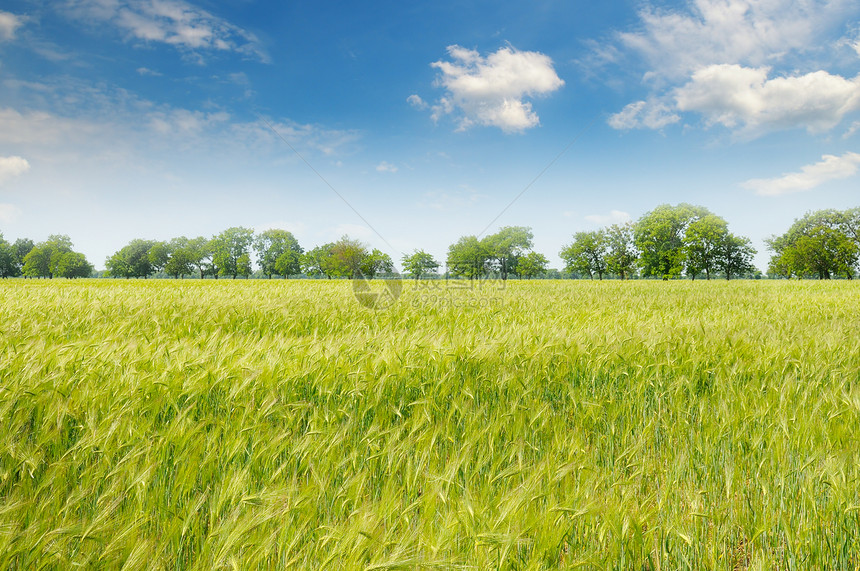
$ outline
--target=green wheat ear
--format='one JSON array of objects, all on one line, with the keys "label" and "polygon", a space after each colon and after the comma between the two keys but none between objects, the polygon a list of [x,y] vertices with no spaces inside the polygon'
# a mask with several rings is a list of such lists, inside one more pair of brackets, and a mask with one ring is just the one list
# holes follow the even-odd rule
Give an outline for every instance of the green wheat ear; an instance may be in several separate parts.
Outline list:
[{"label": "green wheat ear", "polygon": [[42,281],[2,280],[0,289],[0,569],[575,569],[857,569],[860,564],[860,353],[858,287],[852,282],[515,281],[488,304],[475,303],[476,290],[442,290],[432,299],[410,283],[384,312],[360,307],[347,281]]}]

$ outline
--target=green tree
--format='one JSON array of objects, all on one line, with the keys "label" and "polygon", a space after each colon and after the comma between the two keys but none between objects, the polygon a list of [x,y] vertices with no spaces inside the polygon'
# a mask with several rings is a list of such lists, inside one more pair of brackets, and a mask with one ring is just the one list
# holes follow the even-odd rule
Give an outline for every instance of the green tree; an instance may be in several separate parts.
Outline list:
[{"label": "green tree", "polygon": [[448,272],[454,275],[474,279],[486,275],[489,269],[489,265],[492,255],[483,241],[478,240],[476,236],[465,236],[460,238],[458,242],[449,246],[447,261]]},{"label": "green tree", "polygon": [[47,240],[34,246],[24,257],[23,273],[27,277],[45,277],[49,278],[58,277],[88,277],[92,272],[92,267],[87,261],[84,255],[73,251],[73,245],[69,237],[65,235],[50,235]]},{"label": "green tree", "polygon": [[68,252],[71,252],[73,247],[71,240],[67,235],[50,235],[46,241],[34,246],[31,250],[24,258],[23,272],[26,277],[43,277],[52,278],[58,274],[57,269],[63,255]]},{"label": "green tree", "polygon": [[415,250],[413,253],[402,257],[403,271],[416,280],[420,279],[422,275],[435,274],[440,265],[431,255],[423,250]]},{"label": "green tree", "polygon": [[301,266],[302,272],[309,276],[315,276],[322,275],[329,279],[333,278],[332,271],[332,251],[334,247],[334,243],[327,243],[316,247],[305,253],[301,258]]},{"label": "green tree", "polygon": [[485,237],[482,241],[487,253],[488,260],[503,280],[507,279],[508,275],[516,265],[517,260],[521,255],[532,247],[533,234],[530,228],[524,227],[509,226],[501,228],[497,233]]},{"label": "green tree", "polygon": [[[212,252],[210,245],[212,241],[202,236],[199,236],[188,240],[185,246],[189,264],[199,273],[200,279],[204,278],[206,273],[215,267],[211,263]],[[216,272],[211,273],[217,277]]]},{"label": "green tree", "polygon": [[163,270],[169,260],[171,252],[169,244],[163,241],[159,241],[153,243],[149,250],[148,255],[149,262],[153,272],[155,273]]},{"label": "green tree", "polygon": [[188,238],[182,236],[171,240],[168,245],[169,257],[163,268],[166,274],[177,279],[181,278],[194,272],[193,259],[193,251]]},{"label": "green tree", "polygon": [[574,234],[572,243],[563,247],[559,255],[566,262],[566,271],[585,273],[592,279],[596,273],[601,280],[607,269],[607,241],[604,231],[580,232]]},{"label": "green tree", "polygon": [[686,257],[686,273],[693,279],[701,272],[705,273],[706,279],[710,280],[711,274],[719,265],[721,254],[725,246],[725,242],[729,236],[727,222],[722,218],[713,214],[708,214],[689,223],[686,229],[684,242]]},{"label": "green tree", "polygon": [[365,277],[372,278],[381,274],[390,274],[394,272],[394,265],[390,256],[375,248],[370,252],[366,253],[361,265],[361,272]]},{"label": "green tree", "polygon": [[263,274],[270,278],[274,275],[281,275],[285,277],[301,273],[301,262],[303,250],[294,236],[289,231],[278,229],[269,229],[258,235],[254,243],[254,248],[257,254],[258,263]]},{"label": "green tree", "polygon": [[0,278],[16,277],[19,273],[17,254],[17,252],[13,245],[6,241],[0,232]]},{"label": "green tree", "polygon": [[345,235],[332,245],[331,254],[329,261],[329,269],[328,274],[335,277],[358,278],[362,273],[362,269],[368,254],[366,247],[359,241]]},{"label": "green tree", "polygon": [[109,276],[123,278],[146,278],[154,273],[155,269],[150,260],[150,250],[157,242],[152,240],[134,239],[121,249],[108,258],[105,264]]},{"label": "green tree", "polygon": [[743,237],[739,237],[729,233],[721,241],[717,258],[716,268],[720,270],[725,274],[726,280],[730,280],[732,276],[739,276],[745,273],[755,271],[755,267],[753,264],[753,257],[757,252],[752,246],[749,238]]},{"label": "green tree", "polygon": [[537,252],[533,251],[519,257],[516,269],[519,276],[523,278],[533,278],[544,274],[549,262],[545,256]]},{"label": "green tree", "polygon": [[686,229],[693,222],[712,213],[703,207],[683,203],[676,206],[664,204],[645,214],[636,223],[634,233],[634,242],[640,253],[640,263],[643,275],[660,277],[667,279],[679,276],[684,270],[686,259],[686,251],[684,240]]},{"label": "green tree", "polygon": [[606,258],[606,268],[608,273],[618,275],[622,280],[628,279],[635,274],[638,255],[634,242],[634,226],[631,221],[624,224],[615,224],[606,229],[604,233],[607,249]]},{"label": "green tree", "polygon": [[85,278],[90,276],[93,271],[93,266],[87,260],[84,254],[76,252],[70,251],[62,254],[59,258],[55,269],[57,277],[71,278]]},{"label": "green tree", "polygon": [[251,229],[240,227],[231,227],[216,236],[210,241],[212,272],[215,276],[230,276],[234,279],[239,275],[248,275],[250,271],[250,261],[249,250],[254,241],[254,233]]},{"label": "green tree", "polygon": [[769,272],[788,277],[795,276],[801,277],[814,276],[820,279],[829,279],[836,275],[843,275],[850,279],[854,274],[860,254],[860,247],[851,235],[852,230],[848,218],[850,211],[844,212],[833,210],[820,210],[815,212],[810,212],[794,222],[787,232],[781,236],[772,237],[767,241],[768,247],[773,253],[769,266]]}]

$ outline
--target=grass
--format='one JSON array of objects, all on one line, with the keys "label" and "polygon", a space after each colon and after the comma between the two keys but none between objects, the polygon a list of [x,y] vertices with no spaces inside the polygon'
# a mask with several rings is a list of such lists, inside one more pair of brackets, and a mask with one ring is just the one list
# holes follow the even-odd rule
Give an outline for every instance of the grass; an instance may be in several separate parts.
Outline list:
[{"label": "grass", "polygon": [[349,281],[39,281],[3,280],[0,284],[0,546],[0,569],[416,569],[858,569],[860,565],[860,287],[851,282],[510,282],[494,303],[454,303],[475,293],[441,291],[434,301],[408,284],[400,301],[385,311],[369,311],[355,302]]}]

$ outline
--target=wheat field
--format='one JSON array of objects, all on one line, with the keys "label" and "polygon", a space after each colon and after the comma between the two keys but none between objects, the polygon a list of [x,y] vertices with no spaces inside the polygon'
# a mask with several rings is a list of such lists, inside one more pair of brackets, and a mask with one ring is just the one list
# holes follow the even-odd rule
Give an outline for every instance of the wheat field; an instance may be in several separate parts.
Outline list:
[{"label": "wheat field", "polygon": [[277,280],[219,281],[1,280],[0,302],[0,569],[602,569],[858,569],[860,562],[860,288],[855,282],[742,281],[725,282],[509,281],[504,288],[431,290],[407,283],[397,304],[376,312],[357,303],[349,281]]}]

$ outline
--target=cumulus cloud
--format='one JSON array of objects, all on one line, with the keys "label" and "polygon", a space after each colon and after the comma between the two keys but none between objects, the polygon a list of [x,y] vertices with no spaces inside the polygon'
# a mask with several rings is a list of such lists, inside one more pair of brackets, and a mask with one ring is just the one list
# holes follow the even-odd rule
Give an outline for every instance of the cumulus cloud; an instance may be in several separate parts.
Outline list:
[{"label": "cumulus cloud", "polygon": [[617,210],[613,210],[607,215],[597,215],[599,214],[585,216],[585,220],[596,224],[606,226],[604,225],[622,224],[631,220],[630,214],[626,212]]},{"label": "cumulus cloud", "polygon": [[847,14],[857,9],[848,0],[693,0],[676,10],[648,6],[639,12],[641,24],[637,30],[618,34],[621,45],[643,57],[650,67],[649,76],[676,78],[683,77],[704,66],[726,63],[738,63],[755,66],[762,65],[793,51],[802,51],[813,45],[826,31],[843,25]]},{"label": "cumulus cloud", "polygon": [[621,130],[626,130],[640,128],[659,129],[679,121],[681,117],[673,112],[670,107],[661,102],[645,101],[639,101],[626,105],[621,112],[611,115],[607,123],[612,127]]},{"label": "cumulus cloud", "polygon": [[[718,124],[750,136],[781,129],[804,128],[811,132],[820,132],[835,128],[848,113],[858,109],[858,80],[832,74],[823,68],[828,47],[832,50],[848,45],[855,49],[855,38],[838,40],[845,32],[845,23],[860,15],[860,4],[847,0],[688,0],[673,8],[649,4],[639,12],[639,25],[630,30],[617,33],[611,42],[620,49],[624,57],[616,56],[611,60],[595,56],[590,59],[603,65],[630,63],[630,57],[645,64],[643,83],[651,90],[647,100],[630,103],[610,118],[609,124],[616,129],[646,128],[660,129],[681,119],[683,112],[701,114],[708,125]],[[806,56],[813,51],[818,53],[814,60]]]},{"label": "cumulus cloud", "polygon": [[268,59],[257,38],[251,33],[203,10],[180,0],[69,0],[68,4],[71,14],[83,20],[94,23],[108,22],[132,38],[148,42],[161,42],[191,51],[210,50],[235,52],[264,61]]},{"label": "cumulus cloud", "polygon": [[30,170],[30,163],[25,159],[18,156],[13,156],[9,157],[0,157],[0,184],[25,173]]},{"label": "cumulus cloud", "polygon": [[379,165],[376,166],[376,170],[382,173],[386,172],[391,173],[395,173],[398,171],[398,167],[386,161],[382,161]]},{"label": "cumulus cloud", "polygon": [[775,196],[811,190],[828,181],[848,178],[856,174],[860,165],[860,153],[848,152],[841,156],[829,155],[824,155],[820,162],[802,167],[800,172],[789,173],[776,178],[766,179],[752,179],[740,184],[744,188],[755,191],[757,195],[770,196]]},{"label": "cumulus cloud", "polygon": [[[519,51],[511,47],[504,47],[485,57],[476,51],[453,45],[447,48],[451,61],[435,61],[432,66],[440,71],[435,86],[445,88],[446,93],[436,104],[432,105],[432,119],[437,120],[446,115],[459,112],[459,129],[464,130],[474,125],[495,126],[506,132],[521,131],[539,125],[539,118],[526,98],[549,94],[565,85],[555,71],[550,57],[538,52]],[[408,101],[419,108],[423,101],[419,96],[411,96]]]},{"label": "cumulus cloud", "polygon": [[17,30],[22,24],[22,19],[20,16],[0,10],[0,41],[10,41],[14,39]]},{"label": "cumulus cloud", "polygon": [[802,126],[813,132],[827,130],[839,124],[845,114],[860,108],[860,76],[848,79],[822,71],[795,76],[768,79],[769,68],[748,68],[733,64],[709,66],[694,73],[690,82],[675,91],[677,108],[682,111],[693,111],[703,114],[710,124],[721,124],[727,127],[782,129]]}]

